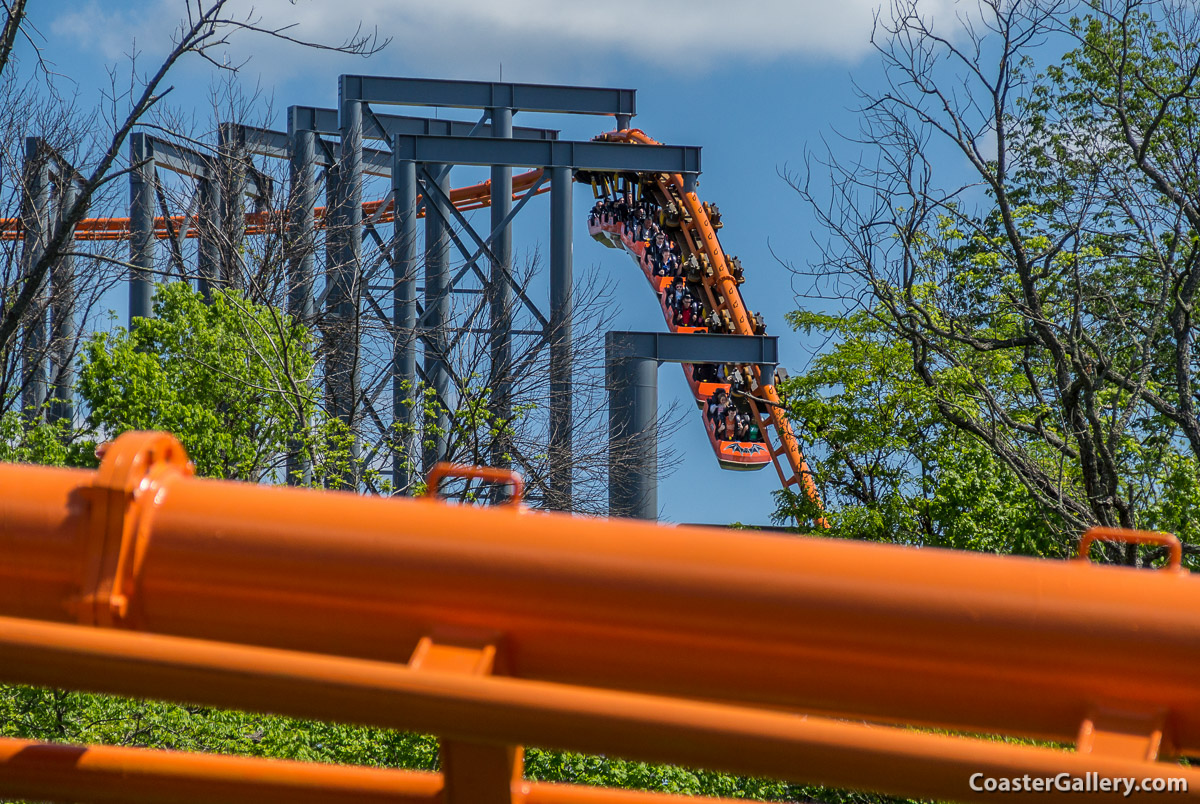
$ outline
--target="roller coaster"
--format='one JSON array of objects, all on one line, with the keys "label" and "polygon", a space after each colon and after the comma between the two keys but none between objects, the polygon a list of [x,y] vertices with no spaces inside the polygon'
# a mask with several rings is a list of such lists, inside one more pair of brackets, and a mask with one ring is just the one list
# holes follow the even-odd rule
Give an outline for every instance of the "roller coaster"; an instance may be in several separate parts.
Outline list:
[{"label": "roller coaster", "polygon": [[[715,313],[721,332],[746,335],[758,334],[754,316],[744,301],[739,287],[745,277],[736,276],[720,243],[708,204],[686,189],[680,174],[641,174],[634,177],[580,172],[575,180],[590,182],[597,193],[617,194],[621,180],[636,194],[652,198],[683,253],[689,269],[686,280],[709,313]],[[720,467],[729,470],[759,470],[772,462],[784,488],[800,493],[819,511],[821,503],[813,478],[774,385],[774,377],[764,377],[758,365],[721,367],[722,371],[748,378],[739,389],[723,378],[698,379],[696,365],[682,364],[685,379],[700,408],[719,391],[732,395],[748,408],[760,436],[751,440],[724,437],[712,415],[701,418]],[[589,215],[589,233],[602,244],[627,251],[644,272],[661,305],[668,328],[675,332],[709,332],[708,327],[677,324],[664,298],[670,278],[653,274],[644,243],[637,242],[621,224],[612,219],[598,220]],[[132,232],[129,217],[86,218],[76,227],[76,239],[91,241],[129,240]],[[455,208],[461,212],[489,207],[491,200],[491,181],[453,189],[448,194]],[[153,236],[160,241],[194,238],[199,234],[186,215],[154,217]],[[253,236],[281,230],[286,220],[275,210],[245,213],[245,233]],[[513,201],[520,201],[526,193],[540,194],[549,190],[538,185],[544,171],[534,169],[512,177]],[[639,129],[625,129],[598,135],[594,141],[647,145],[660,145]],[[362,203],[362,215],[381,224],[395,221],[394,201],[386,199]],[[23,228],[20,218],[0,221],[0,237],[11,240],[21,237]],[[315,207],[315,226],[320,229],[326,226],[327,207]],[[417,216],[426,216],[422,205]]]},{"label": "roller coaster", "polygon": [[[434,734],[440,739],[438,772],[419,772],[108,746],[72,746],[0,737],[0,795],[38,801],[158,804],[405,802],[409,804],[685,804],[716,800],[526,780],[522,746],[532,745],[924,799],[994,802],[1001,791],[1023,801],[1065,791],[1071,801],[1163,800],[1162,792],[1200,799],[1200,628],[1200,583],[1184,569],[1181,542],[1169,534],[1097,529],[1082,535],[1076,560],[1064,562],[573,516],[527,509],[522,476],[508,469],[433,464],[425,500],[197,479],[184,446],[167,433],[126,432],[100,449],[97,470],[0,465],[0,681],[159,699]],[[415,218],[450,226],[454,213],[492,206],[493,238],[477,238],[478,252],[504,268],[503,232],[520,205],[551,183],[551,305],[569,298],[571,189],[585,181],[607,202],[619,194],[647,202],[680,256],[679,276],[666,277],[639,230],[601,204],[588,221],[591,237],[630,255],[658,298],[669,330],[754,335],[757,321],[741,295],[741,271],[716,237],[721,221],[693,192],[699,153],[657,143],[631,125],[632,91],[341,76],[339,112],[298,107],[307,121],[274,146],[267,131],[255,146],[292,159],[294,182],[312,192],[313,136],[337,131],[349,180],[330,193],[338,205],[299,204],[299,222],[278,211],[238,212],[229,220],[250,235],[318,227],[361,234],[364,220],[397,224],[396,276],[415,294]],[[784,485],[820,506],[816,488],[770,377],[749,363],[718,373],[685,366],[689,390],[700,405],[726,390],[753,414],[761,440],[735,440],[706,414],[705,427],[720,465],[739,471],[774,464]],[[82,220],[75,238],[131,241],[131,312],[148,311],[151,241],[203,237],[194,215],[153,215],[153,157],[131,158],[131,217]],[[512,111],[521,109],[616,116],[616,128],[588,142],[513,143]],[[455,108],[483,108],[484,119],[460,135],[429,134],[430,120],[381,119],[367,103],[424,104],[434,95]],[[1095,566],[1087,558],[1095,541],[1155,545],[1168,556],[1161,570]],[[457,478],[507,485],[512,496],[493,507],[439,502],[442,481]],[[369,155],[394,184],[391,199],[362,202],[363,132],[391,141],[391,153]],[[555,448],[555,405],[569,399],[570,348],[551,352],[551,453]],[[437,165],[492,165],[492,181],[443,192]],[[448,273],[440,231],[426,228],[426,288]],[[164,165],[209,177],[205,157],[163,144]],[[701,327],[666,303],[673,286],[686,289],[703,313]],[[415,332],[415,297],[396,294],[395,325]],[[38,246],[27,219],[0,223],[0,236]],[[348,251],[330,264],[358,268],[360,239],[331,244]],[[494,138],[473,138],[489,115]],[[419,180],[430,203],[416,203]],[[511,176],[513,166],[544,168]]]}]

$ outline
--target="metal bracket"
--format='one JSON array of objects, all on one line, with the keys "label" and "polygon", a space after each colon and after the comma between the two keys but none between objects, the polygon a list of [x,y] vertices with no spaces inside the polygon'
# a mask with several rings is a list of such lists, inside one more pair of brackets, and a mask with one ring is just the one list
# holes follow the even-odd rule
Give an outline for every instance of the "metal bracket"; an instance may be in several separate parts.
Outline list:
[{"label": "metal bracket", "polygon": [[162,491],[162,483],[166,478],[193,475],[194,469],[181,443],[170,433],[130,431],[98,449],[101,463],[90,491],[89,533],[98,534],[86,547],[82,588],[78,606],[78,622],[87,625],[114,626],[130,616],[130,599],[135,589],[149,539],[147,508],[155,503]]}]

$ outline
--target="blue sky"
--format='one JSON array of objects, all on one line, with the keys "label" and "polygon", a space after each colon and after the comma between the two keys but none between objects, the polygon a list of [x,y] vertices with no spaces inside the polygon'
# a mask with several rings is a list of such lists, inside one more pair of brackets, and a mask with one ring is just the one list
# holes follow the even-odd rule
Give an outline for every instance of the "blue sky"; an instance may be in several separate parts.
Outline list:
[{"label": "blue sky", "polygon": [[[823,149],[822,138],[835,142],[834,130],[855,130],[853,80],[870,86],[880,75],[869,46],[874,0],[749,0],[738,3],[690,0],[591,3],[557,0],[440,0],[438,4],[369,0],[354,3],[270,0],[233,6],[269,27],[298,22],[291,35],[335,42],[354,31],[359,19],[393,41],[384,51],[368,59],[314,52],[245,32],[237,34],[224,56],[241,67],[241,83],[274,98],[275,127],[283,128],[282,110],[291,104],[335,106],[338,73],[462,78],[513,81],[630,87],[638,90],[636,125],[663,142],[703,146],[700,198],[720,205],[726,225],[721,234],[725,251],[740,256],[746,268],[745,301],[768,320],[769,333],[780,335],[783,362],[793,373],[802,370],[814,346],[788,330],[783,315],[797,306],[792,275],[769,251],[803,266],[819,256],[813,238],[822,238],[805,206],[777,174],[786,166],[799,167],[806,147]],[[54,1],[32,5],[46,56],[87,105],[108,85],[107,67],[128,76],[128,54],[138,49],[140,70],[155,64],[185,8],[182,0],[106,0],[102,2]],[[767,523],[778,479],[771,468],[751,474],[718,470],[698,415],[690,412],[676,432],[661,434],[680,455],[679,470],[660,484],[659,501],[664,521]],[[630,260],[588,239],[583,216],[591,195],[581,186],[576,195],[575,261],[577,277],[594,265],[613,286],[619,305],[616,328],[658,330],[665,328],[650,290]],[[205,118],[215,69],[193,57],[171,77],[173,106]],[[515,124],[561,127],[565,138],[584,139],[611,127],[610,118],[558,117],[551,120],[518,113]],[[516,250],[546,246],[547,200],[538,199],[517,232]],[[660,406],[688,400],[680,369],[666,365],[660,372]],[[929,13],[945,15],[951,0],[929,0]]]}]

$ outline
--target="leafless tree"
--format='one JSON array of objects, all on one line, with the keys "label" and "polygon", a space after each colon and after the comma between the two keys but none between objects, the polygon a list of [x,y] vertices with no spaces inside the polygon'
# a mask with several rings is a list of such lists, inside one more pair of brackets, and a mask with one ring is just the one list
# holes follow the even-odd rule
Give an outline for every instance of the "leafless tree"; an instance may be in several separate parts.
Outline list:
[{"label": "leafless tree", "polygon": [[1011,3],[989,0],[954,20],[928,20],[917,3],[901,0],[879,19],[874,40],[887,74],[883,89],[862,92],[861,131],[845,139],[861,156],[809,155],[806,172],[788,177],[831,235],[819,262],[807,276],[804,296],[836,297],[872,314],[881,330],[911,346],[913,372],[932,392],[943,421],[987,445],[1047,509],[1078,531],[1093,525],[1144,527],[1174,469],[1195,479],[1200,440],[1193,384],[1197,356],[1191,312],[1197,285],[1195,241],[1200,229],[1200,178],[1196,174],[1199,55],[1194,46],[1200,27],[1194,5],[1107,1],[1084,8],[1056,0]]},{"label": "leafless tree", "polygon": [[[32,79],[13,56],[14,44],[22,36],[29,38],[36,61],[41,61],[41,43],[27,35],[28,22],[25,2],[5,3],[6,15],[0,38],[0,88],[7,125],[0,132],[3,139],[6,205],[9,210],[18,210],[28,188],[26,178],[13,162],[25,137],[40,137],[80,173],[72,192],[46,227],[47,235],[35,250],[21,249],[13,239],[6,242],[0,276],[0,404],[10,408],[31,378],[19,368],[22,362],[34,362],[40,349],[63,355],[76,351],[37,337],[28,345],[26,334],[40,329],[30,325],[45,315],[47,279],[53,267],[68,255],[99,265],[120,267],[122,260],[110,248],[83,249],[81,244],[72,245],[72,234],[84,217],[117,208],[113,183],[134,167],[126,164],[126,145],[134,127],[149,120],[171,88],[166,79],[179,60],[190,57],[207,60],[218,70],[236,72],[238,66],[224,62],[216,56],[237,35],[261,35],[295,42],[299,45],[367,55],[383,46],[374,33],[360,32],[341,44],[333,45],[297,40],[286,26],[264,26],[253,11],[243,14],[232,10],[230,0],[189,0],[180,4],[182,20],[172,36],[170,52],[143,78],[132,68],[128,85],[116,80],[100,114],[78,110],[55,91],[54,76],[48,72]],[[94,279],[82,290],[75,316],[85,316],[115,272],[107,270],[90,273]],[[24,226],[9,227],[8,231],[24,231]]]}]

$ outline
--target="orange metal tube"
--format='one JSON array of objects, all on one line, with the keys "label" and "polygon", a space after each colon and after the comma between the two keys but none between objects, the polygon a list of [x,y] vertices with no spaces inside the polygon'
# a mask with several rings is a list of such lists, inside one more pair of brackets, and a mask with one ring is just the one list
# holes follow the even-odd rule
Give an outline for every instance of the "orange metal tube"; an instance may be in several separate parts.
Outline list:
[{"label": "orange metal tube", "polygon": [[56,745],[0,738],[0,791],[5,796],[40,801],[89,802],[121,804],[207,804],[213,802],[250,801],[261,804],[436,804],[440,801],[441,779],[437,774],[214,755],[104,746]]},{"label": "orange metal tube", "polygon": [[[0,614],[70,622],[98,622],[168,634],[399,662],[406,661],[421,638],[441,628],[487,635],[499,644],[498,672],[525,678],[712,699],[745,701],[848,717],[1074,740],[1084,718],[1097,706],[1165,712],[1170,742],[1183,753],[1200,753],[1200,581],[1186,574],[813,539],[799,539],[471,507],[195,479],[181,471],[182,456],[138,462],[127,455],[140,434],[126,434],[106,455],[101,473],[0,464]],[[118,581],[98,580],[96,567],[117,567]],[[103,498],[108,518],[94,516]]]},{"label": "orange metal tube", "polygon": [[[0,737],[0,795],[46,801],[104,804],[217,804],[245,801],[267,804],[439,804],[444,783],[441,774],[433,773],[121,747],[51,744]],[[640,791],[584,787],[574,785],[526,782],[515,785],[514,798],[532,804],[713,804],[720,799],[666,795]]]},{"label": "orange metal tube", "polygon": [[[1192,797],[1200,797],[1200,769],[1150,761],[1041,748],[706,703],[503,678],[419,670],[382,663],[83,627],[0,618],[0,679],[189,701],[206,704],[437,733],[447,738],[504,744],[533,744],[695,766],[796,781],[927,798],[984,801],[995,795],[970,788],[971,775],[1052,777],[1058,774],[1184,779]],[[1112,796],[1078,794],[1081,801],[1104,800]]]}]

